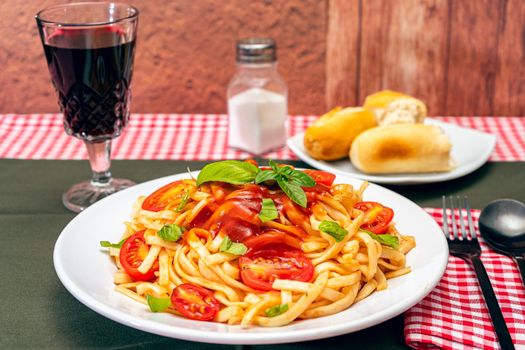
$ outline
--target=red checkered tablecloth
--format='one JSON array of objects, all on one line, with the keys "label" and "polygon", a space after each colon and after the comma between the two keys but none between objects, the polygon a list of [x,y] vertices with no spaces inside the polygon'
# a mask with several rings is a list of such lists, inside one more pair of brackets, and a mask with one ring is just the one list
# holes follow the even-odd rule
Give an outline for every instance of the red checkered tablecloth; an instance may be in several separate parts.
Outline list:
[{"label": "red checkered tablecloth", "polygon": [[[443,278],[431,294],[405,314],[405,335],[407,344],[415,348],[436,348],[459,349],[471,348],[498,349],[498,344],[474,273],[466,263],[456,257],[450,257],[448,267]],[[181,114],[133,114],[129,125],[121,136],[114,141],[112,159],[202,160],[239,159],[250,157],[248,153],[230,149],[227,145],[227,119],[225,115]],[[60,114],[39,114],[23,115],[8,114],[0,116],[0,158],[37,159],[86,159],[87,155],[82,142],[65,134]],[[525,348],[525,292],[515,265],[511,259],[492,252],[483,244],[483,259],[514,341],[520,347]],[[496,148],[490,158],[491,161],[525,161],[525,118],[511,117],[436,117],[439,120],[494,134],[497,138]],[[316,116],[290,116],[288,122],[289,137],[303,131],[315,120]],[[267,154],[263,157],[278,159],[293,159],[297,158],[287,147]],[[435,209],[426,209],[440,224],[442,219],[440,211]],[[474,211],[474,217],[478,217],[480,211]]]},{"label": "red checkered tablecloth", "polygon": [[[129,124],[121,136],[114,141],[112,159],[200,160],[239,159],[250,157],[249,153],[231,149],[227,145],[227,115],[201,114],[132,114]],[[80,140],[67,136],[63,130],[61,114],[34,114],[26,115],[6,114],[0,116],[0,158],[39,159],[87,159],[87,154],[85,148]],[[525,118],[511,117],[438,117],[439,120],[491,133],[497,136],[496,149],[489,160],[495,161],[525,161]],[[312,116],[290,116],[288,120],[288,132],[290,136],[302,131],[318,117]],[[285,147],[277,151],[265,154],[264,157],[278,159],[298,159],[289,149]]]},{"label": "red checkered tablecloth", "polygon": [[[443,277],[434,290],[421,302],[405,313],[405,337],[407,344],[417,349],[500,349],[474,270],[465,261],[450,255],[447,268]],[[481,238],[482,259],[490,279],[513,341],[517,348],[525,349],[525,290],[515,263],[511,258],[496,253],[488,248]],[[425,209],[441,226],[442,214],[441,209]],[[478,230],[477,220],[479,216],[479,210],[472,210],[476,230]]]}]

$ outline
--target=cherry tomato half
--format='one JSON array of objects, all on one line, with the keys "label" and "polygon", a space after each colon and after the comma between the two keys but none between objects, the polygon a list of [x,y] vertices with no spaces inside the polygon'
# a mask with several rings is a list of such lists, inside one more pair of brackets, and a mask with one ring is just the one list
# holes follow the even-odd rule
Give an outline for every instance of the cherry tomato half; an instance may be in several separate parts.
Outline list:
[{"label": "cherry tomato half", "polygon": [[205,321],[213,320],[219,309],[219,303],[211,291],[202,287],[187,283],[178,286],[174,289],[171,297],[171,301],[176,310],[186,317],[191,319]]},{"label": "cherry tomato half", "polygon": [[285,246],[281,246],[280,248],[264,249],[252,252],[239,258],[240,275],[243,282],[248,286],[255,289],[265,291],[272,290],[272,285],[275,279],[283,279],[309,282],[313,278],[314,272],[314,267],[312,263],[301,251],[289,248]]},{"label": "cherry tomato half", "polygon": [[376,234],[381,234],[386,232],[390,223],[393,219],[394,213],[392,209],[381,204],[376,202],[369,202],[359,202],[354,205],[355,208],[360,210],[364,212],[364,217],[363,222],[361,226],[362,229],[370,231]]},{"label": "cherry tomato half", "polygon": [[317,170],[306,169],[302,171],[310,176],[315,180],[317,184],[319,184],[327,186],[332,186],[333,183],[336,177],[335,175],[328,172]]},{"label": "cherry tomato half", "polygon": [[163,210],[171,204],[178,196],[176,195],[180,192],[183,193],[180,186],[184,186],[182,180],[178,180],[168,184],[158,189],[147,197],[142,204],[142,209],[157,212]]},{"label": "cherry tomato half", "polygon": [[243,242],[251,251],[259,250],[263,247],[267,247],[271,245],[280,245],[284,244],[292,248],[300,249],[301,243],[299,239],[283,232],[275,230],[269,230],[259,235],[249,238]]},{"label": "cherry tomato half", "polygon": [[139,231],[127,239],[123,244],[120,250],[119,259],[122,266],[131,278],[136,281],[148,281],[156,278],[155,273],[159,268],[158,261],[155,262],[150,270],[144,274],[137,270],[138,268],[146,257],[149,251],[149,248],[144,239],[144,231]]}]

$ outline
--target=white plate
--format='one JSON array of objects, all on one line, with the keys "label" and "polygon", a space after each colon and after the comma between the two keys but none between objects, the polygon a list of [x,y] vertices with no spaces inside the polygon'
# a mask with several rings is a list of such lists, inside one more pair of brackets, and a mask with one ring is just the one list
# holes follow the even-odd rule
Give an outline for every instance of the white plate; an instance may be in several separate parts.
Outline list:
[{"label": "white plate", "polygon": [[395,174],[375,175],[363,173],[354,167],[348,159],[328,162],[314,159],[308,155],[303,144],[304,133],[297,134],[287,141],[288,147],[301,159],[313,167],[337,174],[343,174],[352,176],[356,178],[378,183],[389,184],[416,184],[437,182],[449,180],[461,177],[474,171],[484,164],[492,153],[496,142],[496,137],[490,134],[427,118],[425,123],[439,125],[448,136],[452,144],[452,148],[451,155],[456,163],[456,167],[449,172],[416,174]]},{"label": "white plate", "polygon": [[[115,291],[112,279],[116,269],[105,250],[98,245],[100,240],[119,241],[124,228],[123,222],[129,219],[132,204],[139,195],[146,195],[163,185],[176,179],[188,177],[187,173],[146,182],[110,196],[88,208],[75,217],[64,229],[57,240],[54,250],[54,265],[58,276],[63,284],[72,295],[88,307],[106,317],[131,327],[169,337],[193,341],[229,344],[262,344],[296,342],[329,337],[356,331],[383,322],[409,309],[427,295],[436,285],[444,272],[448,257],[448,249],[444,237],[435,221],[423,210],[414,203],[398,194],[372,183],[366,191],[365,199],[379,201],[395,210],[395,220],[400,232],[416,236],[417,247],[407,255],[407,263],[413,270],[410,274],[391,280],[387,290],[375,293],[347,310],[334,315],[316,319],[299,321],[283,327],[271,328],[231,326],[210,322],[193,321],[165,313],[153,313],[145,306]],[[358,185],[362,182],[346,176],[338,176],[336,181]]]}]

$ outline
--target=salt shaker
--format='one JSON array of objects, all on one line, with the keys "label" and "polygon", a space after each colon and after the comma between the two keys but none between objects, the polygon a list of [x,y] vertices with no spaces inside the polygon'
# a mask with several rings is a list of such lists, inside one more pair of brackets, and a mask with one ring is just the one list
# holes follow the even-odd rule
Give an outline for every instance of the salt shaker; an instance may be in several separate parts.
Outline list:
[{"label": "salt shaker", "polygon": [[229,146],[247,151],[253,154],[260,154],[284,146],[286,139],[287,97],[287,86],[277,71],[277,57],[275,40],[268,38],[249,38],[238,41],[236,47],[236,71],[229,84],[227,93],[228,99],[228,113],[229,117],[228,140]]}]

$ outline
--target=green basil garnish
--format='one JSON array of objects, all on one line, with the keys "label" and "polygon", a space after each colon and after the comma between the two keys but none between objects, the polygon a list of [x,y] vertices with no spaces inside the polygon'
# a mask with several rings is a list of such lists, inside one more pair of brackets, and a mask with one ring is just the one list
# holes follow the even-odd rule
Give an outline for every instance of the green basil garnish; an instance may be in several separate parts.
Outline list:
[{"label": "green basil garnish", "polygon": [[311,176],[299,170],[296,170],[291,167],[287,165],[280,166],[276,163],[270,159],[269,164],[274,172],[275,173],[288,181],[300,186],[305,187],[310,187],[315,186],[316,182]]},{"label": "green basil garnish", "polygon": [[185,230],[184,227],[180,226],[176,224],[170,224],[162,227],[157,233],[159,237],[166,241],[170,241],[174,242],[180,239],[180,238]]},{"label": "green basil garnish", "polygon": [[259,184],[266,181],[272,180],[276,180],[278,174],[274,172],[276,171],[271,170],[263,170],[258,173],[255,179],[255,183],[258,184]]},{"label": "green basil garnish", "polygon": [[330,235],[334,238],[336,242],[341,242],[348,233],[348,231],[340,226],[337,222],[329,221],[325,220],[321,222],[319,226],[319,230],[326,233]]},{"label": "green basil garnish", "polygon": [[177,213],[181,211],[186,205],[189,199],[189,192],[190,191],[186,190],[183,196],[181,201],[177,207],[174,211]]},{"label": "green basil garnish", "polygon": [[392,247],[393,249],[397,249],[399,246],[399,241],[398,237],[393,235],[387,234],[376,234],[370,231],[364,230],[363,231],[370,235],[373,239],[379,242],[384,245]]},{"label": "green basil garnish", "polygon": [[302,187],[310,187],[315,186],[316,182],[311,176],[299,170],[296,170],[287,165],[281,166],[270,159],[269,164],[272,169],[273,173],[272,175],[268,174],[263,177],[269,179],[276,180],[278,185],[291,200],[303,207],[307,207],[307,200],[306,195]]},{"label": "green basil garnish", "polygon": [[266,222],[274,220],[279,217],[279,214],[274,202],[272,199],[271,199],[266,198],[262,199],[262,205],[261,210],[258,216],[263,223]]},{"label": "green basil garnish", "polygon": [[307,204],[307,199],[306,195],[304,191],[301,187],[282,178],[278,176],[277,182],[280,187],[287,196],[293,201],[298,204],[302,207],[306,208]]},{"label": "green basil garnish", "polygon": [[288,310],[288,304],[280,304],[282,305],[277,305],[266,309],[265,312],[266,316],[269,317],[274,317],[280,315],[284,313]]},{"label": "green basil garnish", "polygon": [[244,244],[240,243],[234,242],[227,236],[225,236],[219,248],[220,251],[223,252],[229,253],[235,255],[243,255],[247,252],[247,248]]},{"label": "green basil garnish", "polygon": [[123,238],[120,242],[116,243],[112,243],[108,241],[100,241],[100,245],[101,247],[110,248],[110,247],[120,249],[126,240],[126,237],[124,240]]},{"label": "green basil garnish", "polygon": [[295,184],[304,187],[312,187],[316,185],[316,181],[309,175],[301,171],[294,170],[292,169],[293,172],[290,177],[290,181]]},{"label": "green basil garnish", "polygon": [[268,163],[270,167],[271,167],[274,172],[278,173],[279,171],[279,167],[278,163],[277,163],[274,161],[270,159]]},{"label": "green basil garnish", "polygon": [[219,181],[237,185],[256,182],[254,183],[259,184],[271,180],[276,181],[279,186],[290,199],[302,207],[307,207],[307,200],[306,195],[302,187],[310,187],[315,186],[316,182],[311,176],[299,170],[296,170],[287,165],[282,166],[271,160],[269,162],[271,169],[262,171],[256,166],[247,162],[230,160],[213,163],[206,165],[199,174],[197,178],[197,186],[210,181]]},{"label": "green basil garnish", "polygon": [[197,178],[197,187],[204,183],[212,181],[219,181],[237,185],[253,182],[260,171],[258,167],[250,163],[241,161],[231,160],[227,160],[209,164],[203,167]]},{"label": "green basil garnish", "polygon": [[147,302],[149,307],[152,312],[159,312],[163,311],[169,307],[170,305],[171,307],[171,302],[170,298],[160,298],[154,297],[148,294],[147,297]]}]

